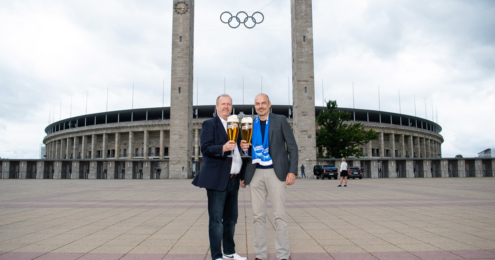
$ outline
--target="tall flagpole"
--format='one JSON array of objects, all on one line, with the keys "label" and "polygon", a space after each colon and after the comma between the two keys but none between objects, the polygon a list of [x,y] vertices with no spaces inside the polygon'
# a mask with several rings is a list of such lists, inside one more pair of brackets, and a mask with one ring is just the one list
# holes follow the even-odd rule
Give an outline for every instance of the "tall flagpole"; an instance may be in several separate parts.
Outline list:
[{"label": "tall flagpole", "polygon": [[107,92],[106,105],[106,112],[108,112],[108,85],[107,87]]},{"label": "tall flagpole", "polygon": [[86,107],[85,114],[87,114],[87,108],[88,98],[88,94],[89,90],[87,90],[86,99]]},{"label": "tall flagpole", "polygon": [[435,119],[434,117],[433,106],[433,102],[431,103],[432,107],[432,121],[436,120]]},{"label": "tall flagpole", "polygon": [[133,81],[132,95],[132,100],[131,109],[133,109],[133,104],[134,90],[134,83]]},{"label": "tall flagpole", "polygon": [[322,98],[323,106],[325,106],[324,90],[324,79],[322,79]]},{"label": "tall flagpole", "polygon": [[424,98],[425,110],[425,119],[427,119],[427,115],[426,102],[426,98]]},{"label": "tall flagpole", "polygon": [[401,115],[401,105],[400,94],[400,90],[398,90],[399,96],[399,112]]},{"label": "tall flagpole", "polygon": [[378,95],[379,107],[379,111],[381,111],[380,108],[380,89],[378,84]]},{"label": "tall flagpole", "polygon": [[414,95],[414,106],[415,112],[415,116],[417,116],[416,113],[416,104],[415,93]]},{"label": "tall flagpole", "polygon": [[352,85],[353,97],[353,108],[355,108],[354,92],[354,85],[352,81]]},{"label": "tall flagpole", "polygon": [[71,98],[70,111],[70,116],[71,118],[72,106],[72,95],[71,93]]},{"label": "tall flagpole", "polygon": [[164,86],[164,78],[163,81],[163,86],[162,101],[162,107],[164,107],[164,89],[165,91]]}]

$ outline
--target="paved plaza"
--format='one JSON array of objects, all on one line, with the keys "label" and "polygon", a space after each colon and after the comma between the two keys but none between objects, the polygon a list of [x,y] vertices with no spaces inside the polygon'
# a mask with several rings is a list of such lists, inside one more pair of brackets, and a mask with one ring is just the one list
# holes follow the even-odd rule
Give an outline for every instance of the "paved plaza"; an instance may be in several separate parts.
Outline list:
[{"label": "paved plaza", "polygon": [[[287,210],[291,247],[291,260],[326,259],[495,259],[495,178],[446,178],[440,179],[374,179],[350,180],[348,188],[337,188],[336,180],[297,180],[293,186],[287,188]],[[188,180],[0,180],[0,259],[171,259],[190,260],[209,259],[208,222],[206,191],[192,186]],[[237,252],[253,260],[255,256],[253,244],[252,211],[249,188],[239,190],[239,215],[235,238]],[[269,209],[269,242],[270,259],[275,259],[273,217]]]}]

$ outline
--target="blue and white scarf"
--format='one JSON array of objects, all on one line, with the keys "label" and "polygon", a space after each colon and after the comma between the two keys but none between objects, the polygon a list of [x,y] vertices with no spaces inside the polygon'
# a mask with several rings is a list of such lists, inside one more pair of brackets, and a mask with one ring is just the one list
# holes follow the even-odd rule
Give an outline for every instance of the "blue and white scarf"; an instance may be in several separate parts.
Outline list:
[{"label": "blue and white scarf", "polygon": [[264,140],[261,133],[261,129],[259,116],[257,116],[254,123],[253,127],[252,142],[252,163],[254,164],[258,163],[263,166],[268,166],[273,164],[269,152],[269,115],[266,121]]}]

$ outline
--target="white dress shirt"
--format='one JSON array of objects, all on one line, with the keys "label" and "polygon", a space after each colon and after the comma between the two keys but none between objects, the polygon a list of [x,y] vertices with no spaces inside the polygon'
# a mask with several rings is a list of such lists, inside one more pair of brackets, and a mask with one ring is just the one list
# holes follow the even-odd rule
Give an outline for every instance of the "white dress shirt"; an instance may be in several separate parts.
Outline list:
[{"label": "white dress shirt", "polygon": [[[242,167],[242,159],[239,151],[237,145],[236,146],[234,150],[232,161],[231,172],[231,174],[239,174]],[[223,118],[219,116],[220,119],[223,125],[226,132],[227,134],[227,121],[223,119]]]}]

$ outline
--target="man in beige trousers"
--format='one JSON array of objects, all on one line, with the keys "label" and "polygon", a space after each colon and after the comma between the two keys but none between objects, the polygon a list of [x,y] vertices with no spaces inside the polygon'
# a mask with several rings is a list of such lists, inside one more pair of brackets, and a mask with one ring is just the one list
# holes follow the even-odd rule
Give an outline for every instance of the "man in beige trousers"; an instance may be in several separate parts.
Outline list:
[{"label": "man in beige trousers", "polygon": [[[253,127],[252,144],[253,148],[249,150],[253,159],[247,162],[244,179],[241,179],[241,187],[250,186],[254,220],[253,224],[254,230],[254,245],[256,253],[256,260],[268,260],[266,216],[267,197],[270,197],[275,218],[276,238],[275,245],[277,260],[289,259],[290,254],[288,228],[285,210],[286,189],[287,185],[291,185],[295,182],[298,165],[298,148],[291,128],[285,116],[270,113],[271,104],[269,98],[266,94],[261,93],[255,97],[255,108],[258,115],[255,120]],[[241,148],[247,151],[251,144],[241,141]]]}]

